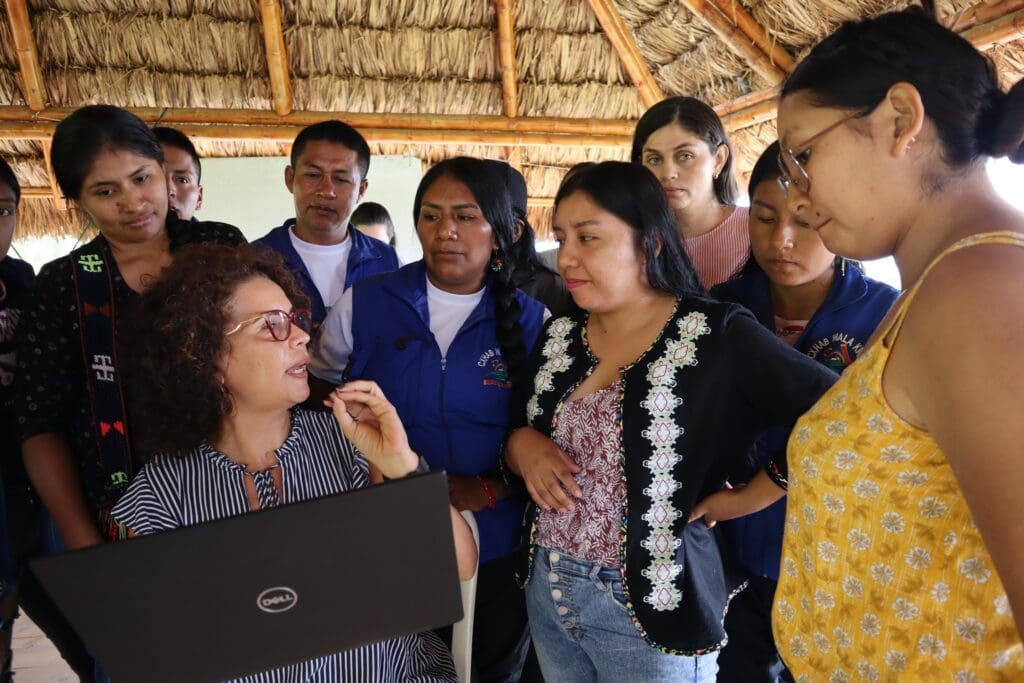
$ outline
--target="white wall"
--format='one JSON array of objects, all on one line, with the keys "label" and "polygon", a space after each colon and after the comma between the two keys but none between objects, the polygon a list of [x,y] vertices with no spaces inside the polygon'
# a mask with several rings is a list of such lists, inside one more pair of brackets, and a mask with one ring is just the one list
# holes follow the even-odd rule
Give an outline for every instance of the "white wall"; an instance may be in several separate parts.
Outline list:
[{"label": "white wall", "polygon": [[[197,219],[222,221],[239,227],[249,240],[257,239],[295,214],[293,200],[284,183],[284,170],[288,163],[288,157],[264,157],[260,158],[219,158],[203,160],[203,178],[204,194],[203,207],[197,214]],[[368,175],[368,188],[363,200],[380,203],[387,208],[395,224],[398,251],[404,263],[419,259],[422,253],[415,232],[412,216],[413,197],[421,177],[421,163],[418,158],[403,156],[373,156]]]},{"label": "white wall", "polygon": [[[293,200],[284,183],[284,170],[289,161],[287,157],[216,158],[203,160],[202,182],[204,189],[203,207],[196,215],[198,219],[222,221],[239,227],[249,240],[257,239],[295,214]],[[412,218],[413,199],[422,174],[420,161],[417,157],[399,156],[373,156],[368,175],[368,187],[364,200],[378,202],[388,209],[396,226],[397,248],[403,264],[418,260],[422,254]],[[28,261],[38,270],[46,262],[67,254],[76,244],[76,238],[17,239],[17,231],[12,254]]]}]

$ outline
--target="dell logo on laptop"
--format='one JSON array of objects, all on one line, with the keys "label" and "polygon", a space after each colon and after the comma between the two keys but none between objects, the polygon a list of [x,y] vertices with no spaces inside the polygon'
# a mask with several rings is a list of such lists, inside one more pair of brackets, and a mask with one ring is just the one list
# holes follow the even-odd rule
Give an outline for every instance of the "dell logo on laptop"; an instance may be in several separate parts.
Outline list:
[{"label": "dell logo on laptop", "polygon": [[269,613],[278,613],[287,611],[294,607],[297,603],[298,599],[297,593],[292,589],[287,587],[280,586],[266,589],[257,596],[257,605],[260,610]]}]

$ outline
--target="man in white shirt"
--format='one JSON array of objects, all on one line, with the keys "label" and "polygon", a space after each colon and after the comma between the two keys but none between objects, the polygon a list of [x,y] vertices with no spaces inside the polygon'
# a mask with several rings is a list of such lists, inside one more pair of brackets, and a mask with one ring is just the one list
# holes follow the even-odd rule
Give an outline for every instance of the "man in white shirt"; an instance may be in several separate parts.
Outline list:
[{"label": "man in white shirt", "polygon": [[290,267],[310,300],[315,325],[322,322],[330,308],[355,281],[367,275],[392,271],[398,268],[397,255],[391,246],[366,236],[350,226],[351,215],[366,191],[370,152],[367,142],[359,132],[344,122],[331,120],[312,125],[300,131],[292,146],[290,165],[285,168],[285,183],[294,198],[296,216],[253,243],[276,250]]}]

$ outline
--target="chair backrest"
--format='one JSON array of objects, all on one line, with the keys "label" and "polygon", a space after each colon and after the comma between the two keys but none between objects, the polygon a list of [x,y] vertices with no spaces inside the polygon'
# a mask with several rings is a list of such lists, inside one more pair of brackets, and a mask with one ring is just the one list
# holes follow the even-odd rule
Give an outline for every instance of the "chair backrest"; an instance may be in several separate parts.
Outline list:
[{"label": "chair backrest", "polygon": [[[452,652],[457,674],[461,682],[466,683],[471,682],[473,629],[474,619],[475,597],[478,572],[474,572],[473,576],[469,579],[460,582],[464,618],[453,625],[452,638]],[[476,543],[479,549],[479,535],[478,526],[471,511],[466,510],[461,513],[471,529]]]}]

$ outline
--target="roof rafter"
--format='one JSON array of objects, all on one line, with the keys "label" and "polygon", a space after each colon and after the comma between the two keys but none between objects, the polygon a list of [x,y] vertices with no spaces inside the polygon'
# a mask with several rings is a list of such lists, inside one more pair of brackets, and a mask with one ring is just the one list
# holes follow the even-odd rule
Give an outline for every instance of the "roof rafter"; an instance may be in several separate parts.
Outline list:
[{"label": "roof rafter", "polygon": [[515,60],[515,38],[512,7],[513,0],[495,0],[497,19],[497,34],[499,62],[502,76],[502,87],[503,109],[504,115],[508,117],[518,117],[518,102],[517,79]]},{"label": "roof rafter", "polygon": [[59,208],[63,205],[66,206],[66,202],[61,202],[64,198],[59,188],[52,170],[51,151],[51,140],[48,139],[41,142],[44,163],[47,173],[50,185],[49,190],[49,196],[53,199],[55,207]]},{"label": "roof rafter", "polygon": [[29,107],[34,110],[42,110],[45,106],[45,91],[37,46],[34,39],[26,0],[6,0],[6,6],[11,26],[20,69],[24,98]]},{"label": "roof rafter", "polygon": [[722,14],[733,22],[753,44],[766,54],[772,63],[786,73],[791,73],[795,66],[795,62],[792,56],[773,39],[762,25],[736,0],[712,0],[714,4]]},{"label": "roof rafter", "polygon": [[641,99],[645,106],[649,107],[666,98],[656,82],[650,70],[646,65],[634,38],[611,0],[587,0],[598,19],[606,36],[612,44],[639,93]]},{"label": "roof rafter", "polygon": [[[745,61],[760,75],[773,85],[781,83],[785,78],[786,74],[762,48],[712,2],[708,0],[679,0],[679,2],[710,28],[723,42],[732,51]],[[749,15],[749,21],[755,23]]]},{"label": "roof rafter", "polygon": [[269,75],[275,111],[281,116],[289,114],[293,111],[293,98],[289,70],[289,64],[283,34],[280,0],[260,0],[260,13],[268,66]]}]

